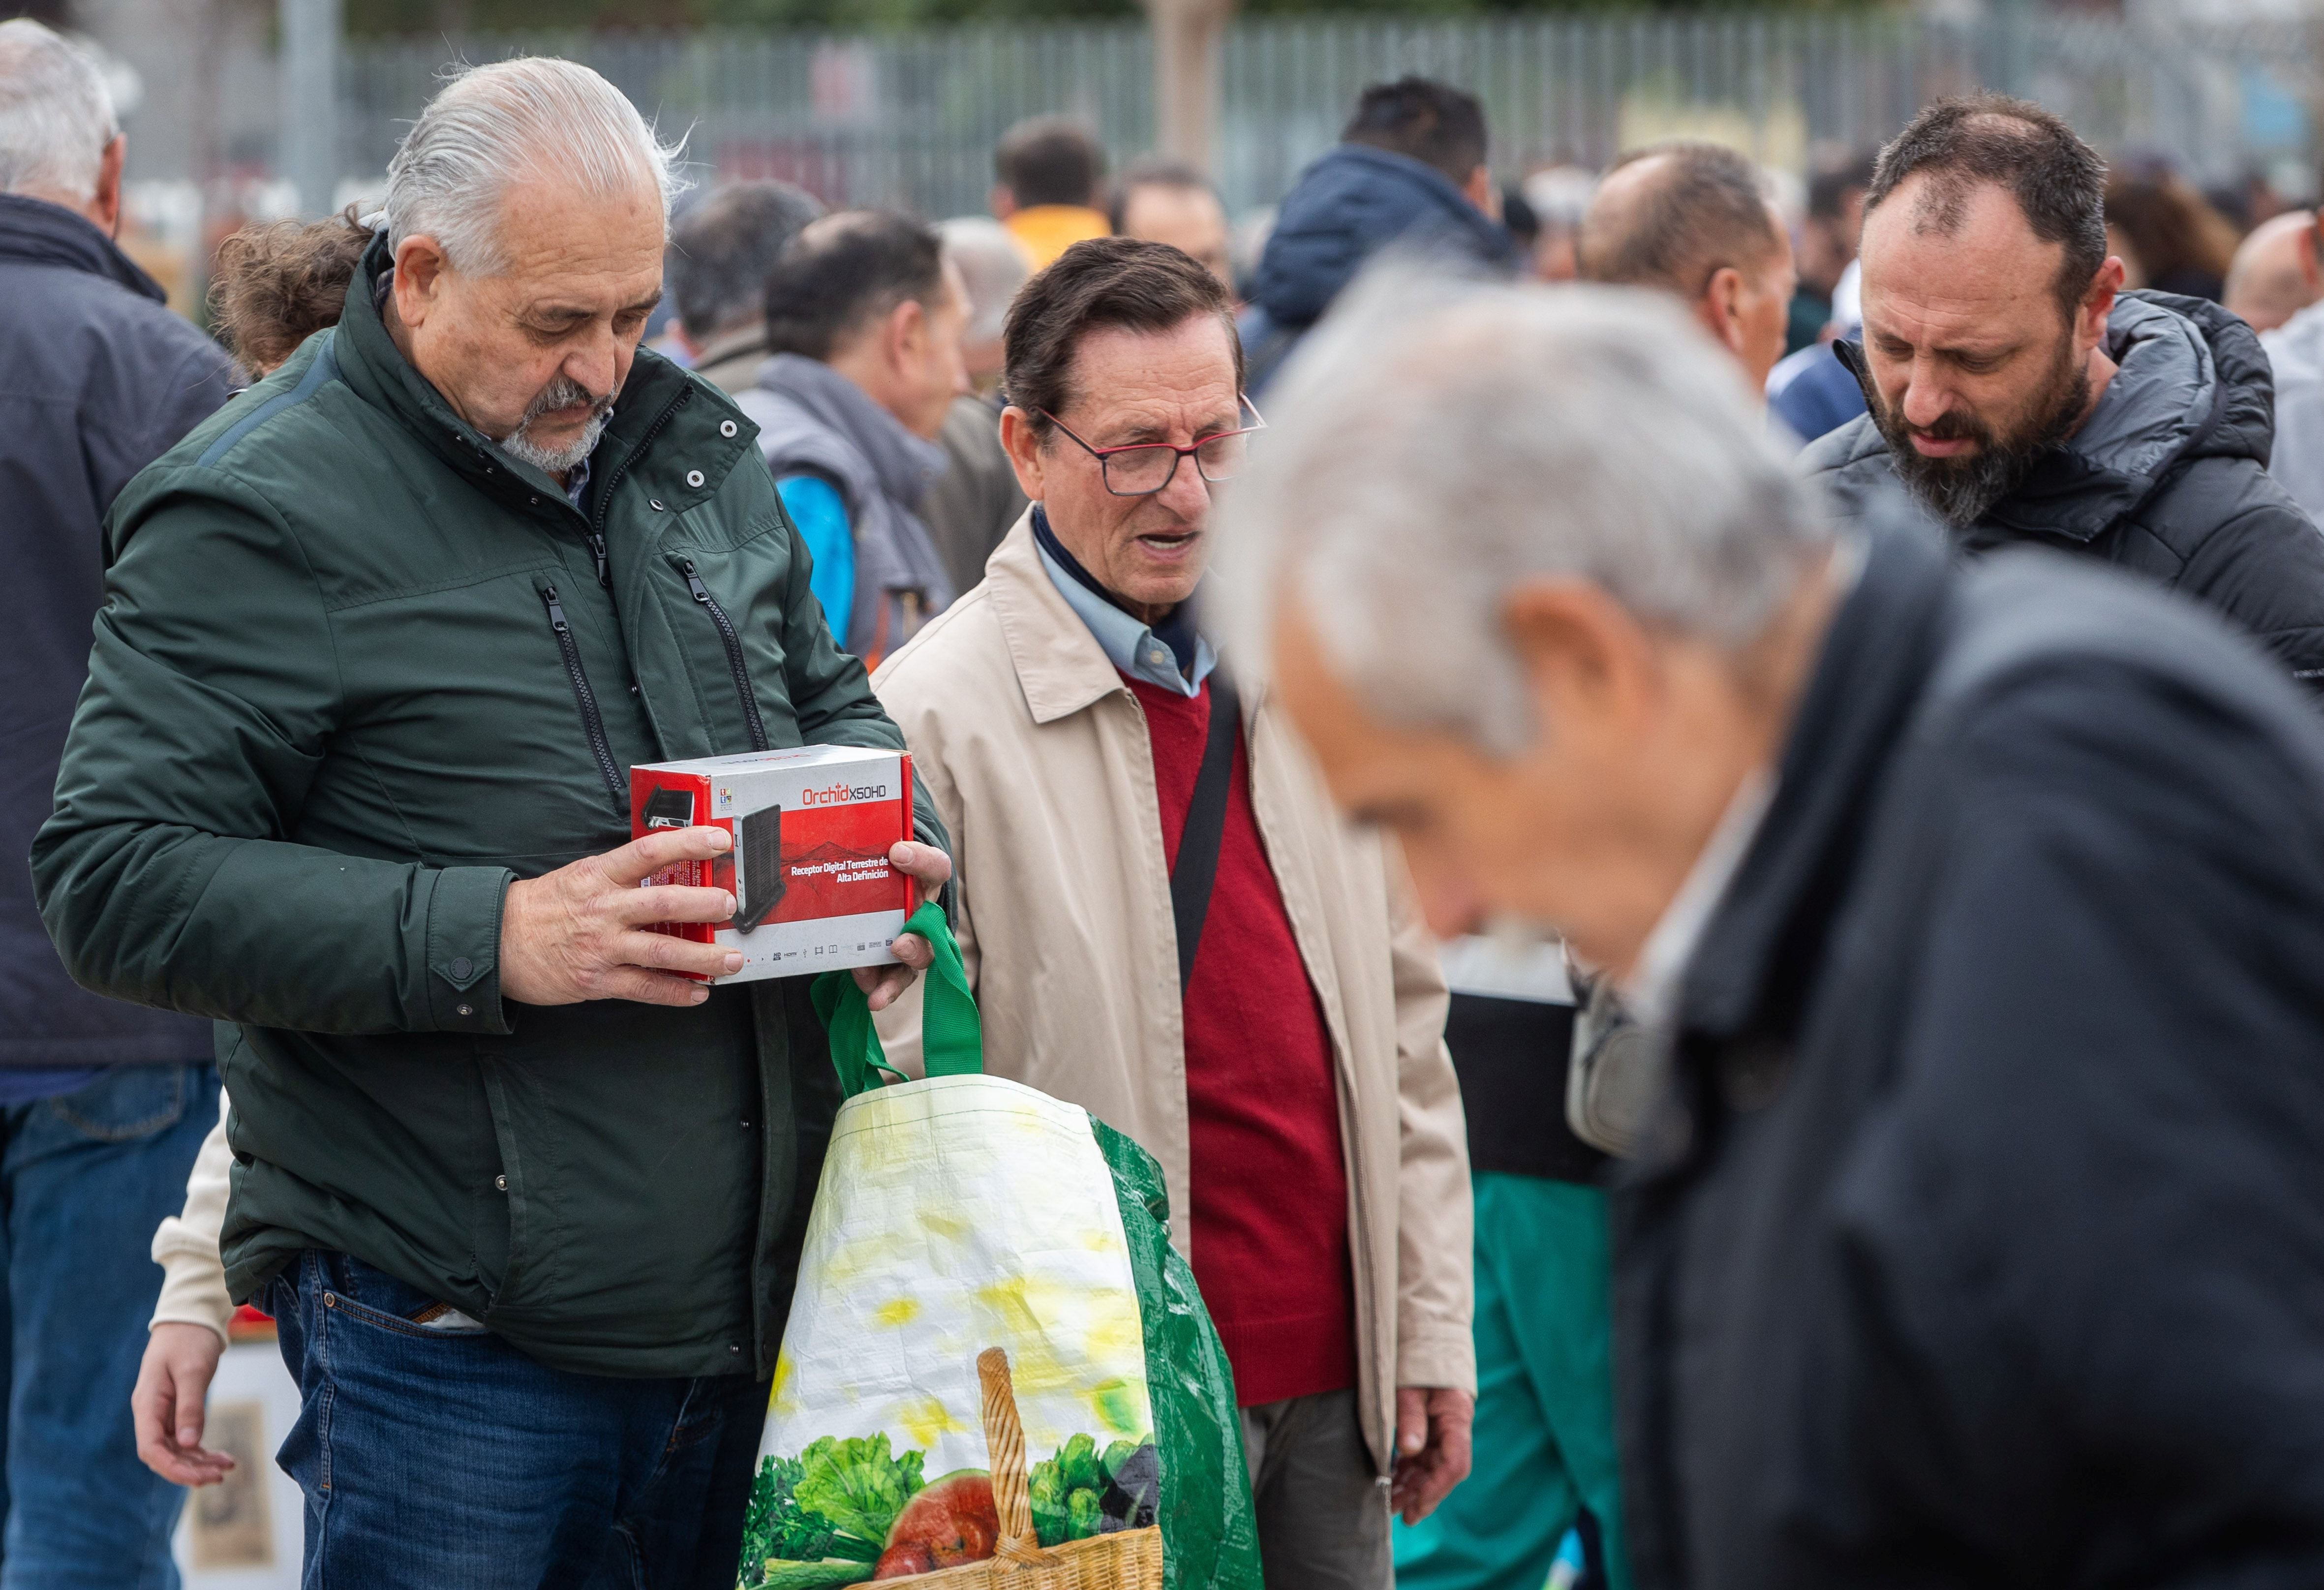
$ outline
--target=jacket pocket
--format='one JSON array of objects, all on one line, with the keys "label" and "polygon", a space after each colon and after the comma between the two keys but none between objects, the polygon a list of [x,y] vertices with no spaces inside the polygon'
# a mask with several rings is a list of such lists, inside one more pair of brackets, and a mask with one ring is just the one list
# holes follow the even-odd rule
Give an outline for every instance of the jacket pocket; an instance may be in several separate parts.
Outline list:
[{"label": "jacket pocket", "polygon": [[543,604],[547,621],[555,636],[576,700],[584,733],[591,753],[612,797],[626,817],[628,809],[628,781],[611,750],[599,706],[584,668],[577,642],[559,600],[558,587],[544,581],[536,583],[536,591]]},{"label": "jacket pocket", "polygon": [[701,578],[696,560],[689,556],[675,555],[671,559],[686,581],[692,600],[715,628],[727,661],[732,681],[742,706],[752,751],[767,750],[770,743],[750,676],[746,654],[740,635],[730,617]]}]

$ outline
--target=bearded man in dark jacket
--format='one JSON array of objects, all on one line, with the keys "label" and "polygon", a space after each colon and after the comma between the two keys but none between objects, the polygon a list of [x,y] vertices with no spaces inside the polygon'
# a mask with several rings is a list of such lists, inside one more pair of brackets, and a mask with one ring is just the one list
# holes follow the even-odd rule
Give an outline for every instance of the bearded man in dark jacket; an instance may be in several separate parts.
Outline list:
[{"label": "bearded man in dark jacket", "polygon": [[2019,542],[2051,546],[2101,559],[2209,604],[2273,652],[2296,679],[2324,684],[2324,535],[2265,471],[2273,432],[2271,372],[2255,337],[2241,320],[2207,301],[2157,292],[2121,291],[2124,265],[2106,254],[2100,159],[2053,115],[2024,102],[1980,95],[1931,106],[1882,153],[1868,198],[1862,247],[1863,341],[1839,347],[1863,385],[1870,412],[1813,443],[1801,466],[1825,486],[1842,518],[1856,518],[1893,476],[1911,490],[1969,553]]}]

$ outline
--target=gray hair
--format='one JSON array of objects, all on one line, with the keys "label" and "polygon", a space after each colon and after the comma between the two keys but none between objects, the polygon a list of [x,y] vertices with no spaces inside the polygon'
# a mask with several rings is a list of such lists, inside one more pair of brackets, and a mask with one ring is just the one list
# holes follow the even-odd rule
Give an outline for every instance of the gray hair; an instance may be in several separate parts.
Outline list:
[{"label": "gray hair", "polygon": [[1504,605],[1513,587],[1535,579],[1576,578],[1598,586],[1644,623],[1738,652],[1763,635],[1832,540],[1831,529],[1775,444],[1729,359],[1663,295],[1624,288],[1461,285],[1377,271],[1355,288],[1289,365],[1277,388],[1273,429],[1222,506],[1218,541],[1230,641],[1245,671],[1267,656],[1268,620],[1280,589],[1298,603],[1333,669],[1386,722],[1453,728],[1495,755],[1521,753],[1538,734],[1533,698],[1505,629]]},{"label": "gray hair", "polygon": [[959,217],[938,223],[945,257],[960,269],[970,303],[970,317],[962,335],[964,342],[974,344],[997,340],[1001,337],[1008,309],[1030,273],[1021,246],[1001,223],[986,217]]},{"label": "gray hair", "polygon": [[458,70],[424,109],[389,166],[384,208],[391,250],[415,234],[435,236],[456,270],[491,275],[507,267],[498,234],[499,203],[511,187],[523,177],[553,173],[576,179],[592,197],[616,198],[632,193],[641,180],[655,184],[666,225],[672,201],[684,184],[677,173],[683,145],[664,145],[628,98],[596,72],[581,64],[552,58],[521,58]]},{"label": "gray hair", "polygon": [[113,102],[97,62],[88,51],[35,21],[21,18],[0,23],[0,192],[50,192],[85,201],[96,194],[105,150],[121,132]]},{"label": "gray hair", "polygon": [[801,230],[825,212],[822,202],[804,189],[777,180],[732,183],[712,192],[684,215],[672,230],[666,268],[668,288],[687,336],[700,345],[720,333],[763,319],[767,279],[782,251]]}]

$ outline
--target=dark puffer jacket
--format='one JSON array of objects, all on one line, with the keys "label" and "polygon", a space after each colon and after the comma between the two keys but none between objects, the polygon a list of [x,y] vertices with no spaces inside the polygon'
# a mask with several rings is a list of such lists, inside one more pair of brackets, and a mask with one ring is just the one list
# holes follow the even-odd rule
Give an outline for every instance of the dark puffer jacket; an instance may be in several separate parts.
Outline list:
[{"label": "dark puffer jacket", "polygon": [[1296,343],[1372,257],[1392,244],[1458,268],[1505,272],[1515,257],[1515,245],[1506,228],[1482,212],[1443,174],[1416,159],[1364,145],[1341,144],[1311,163],[1279,207],[1241,322],[1250,391],[1258,394]]},{"label": "dark puffer jacket", "polygon": [[[2015,543],[2045,545],[2089,554],[2206,602],[2264,643],[2310,688],[2324,687],[2324,535],[2265,470],[2273,438],[2273,375],[2255,336],[2243,321],[2209,301],[2144,291],[2123,293],[2108,322],[2107,352],[2120,365],[2093,416],[2072,439],[2041,459],[2024,483],[1954,540],[1972,554]],[[1802,455],[1801,470],[1823,484],[1842,518],[1859,520],[1878,488],[1894,478],[1887,444],[1868,414],[1819,439]],[[1863,377],[1860,347],[1842,343],[1840,353]]]}]

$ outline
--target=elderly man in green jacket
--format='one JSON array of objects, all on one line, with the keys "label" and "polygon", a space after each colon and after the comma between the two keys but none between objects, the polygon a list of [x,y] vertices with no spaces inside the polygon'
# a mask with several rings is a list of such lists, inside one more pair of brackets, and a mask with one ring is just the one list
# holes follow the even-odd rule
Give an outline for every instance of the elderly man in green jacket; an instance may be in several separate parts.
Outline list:
[{"label": "elderly man in green jacket", "polygon": [[[281,1458],[307,1493],[307,1581],[475,1586],[540,1583],[731,1584],[756,1440],[832,1090],[796,983],[708,987],[682,975],[733,970],[740,957],[650,930],[732,914],[724,891],[635,886],[661,865],[724,847],[723,834],[686,828],[629,843],[628,764],[805,743],[900,746],[855,660],[834,647],[748,421],[716,390],[636,347],[660,288],[670,158],[627,100],[586,68],[536,59],[480,69],[452,82],[421,116],[391,169],[384,229],[358,268],[341,321],[135,479],[109,520],[107,600],[34,870],[43,915],[72,975],[93,990],[218,1019],[236,1169],[221,1244],[232,1292],[273,1313],[305,1406]],[[932,814],[890,859],[932,889],[950,872]],[[180,1456],[198,1466],[200,1364],[179,1384]],[[927,957],[918,939],[900,939],[902,966],[864,978],[884,1005]]]}]

